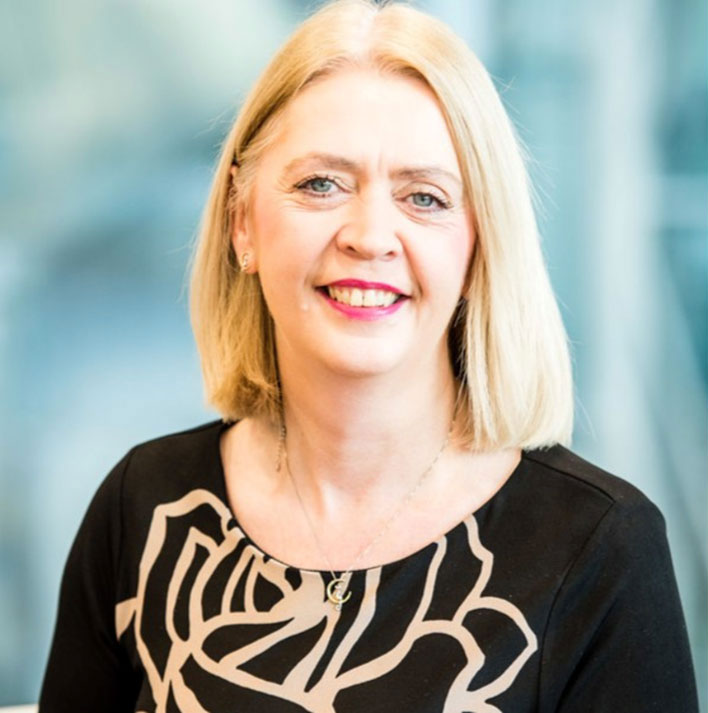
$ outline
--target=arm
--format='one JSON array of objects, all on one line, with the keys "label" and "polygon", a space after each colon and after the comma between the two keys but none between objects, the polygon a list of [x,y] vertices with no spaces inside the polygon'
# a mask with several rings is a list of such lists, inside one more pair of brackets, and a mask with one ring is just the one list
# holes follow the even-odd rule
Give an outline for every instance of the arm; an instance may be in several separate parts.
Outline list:
[{"label": "arm", "polygon": [[684,619],[679,599],[661,512],[643,496],[633,495],[623,501],[614,502],[569,570],[553,606],[544,641],[540,682],[540,713],[698,713],[695,681]]},{"label": "arm", "polygon": [[40,713],[87,712],[123,713],[134,710],[139,682],[125,652],[116,639],[114,617],[121,536],[121,486],[129,458],[129,454],[113,470],[100,486],[89,507],[73,544],[63,574],[55,631],[42,687],[39,708]]}]

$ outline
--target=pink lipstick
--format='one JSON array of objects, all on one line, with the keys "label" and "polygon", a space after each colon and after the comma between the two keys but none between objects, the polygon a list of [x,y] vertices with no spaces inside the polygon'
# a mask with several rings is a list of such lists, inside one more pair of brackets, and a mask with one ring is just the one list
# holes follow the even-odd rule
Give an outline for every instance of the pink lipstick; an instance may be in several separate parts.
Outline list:
[{"label": "pink lipstick", "polygon": [[356,279],[343,279],[328,283],[325,287],[329,286],[336,287],[347,287],[363,289],[374,289],[386,291],[401,295],[405,294],[400,289],[385,283],[365,281]]},{"label": "pink lipstick", "polygon": [[[352,319],[367,321],[373,321],[385,318],[397,312],[408,298],[401,290],[388,284],[354,279],[344,279],[329,283],[317,290],[332,308]],[[398,295],[394,302],[387,305],[365,306],[356,306],[339,301],[330,296],[329,287],[334,288],[343,288],[363,290],[378,290]]]}]

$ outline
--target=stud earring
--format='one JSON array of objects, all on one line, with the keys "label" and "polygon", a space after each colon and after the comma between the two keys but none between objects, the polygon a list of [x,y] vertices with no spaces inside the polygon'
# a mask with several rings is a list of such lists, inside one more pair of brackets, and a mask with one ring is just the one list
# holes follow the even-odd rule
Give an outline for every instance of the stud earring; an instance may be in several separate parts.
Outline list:
[{"label": "stud earring", "polygon": [[250,252],[245,252],[242,256],[240,260],[240,268],[242,272],[246,272],[250,264],[251,258]]}]

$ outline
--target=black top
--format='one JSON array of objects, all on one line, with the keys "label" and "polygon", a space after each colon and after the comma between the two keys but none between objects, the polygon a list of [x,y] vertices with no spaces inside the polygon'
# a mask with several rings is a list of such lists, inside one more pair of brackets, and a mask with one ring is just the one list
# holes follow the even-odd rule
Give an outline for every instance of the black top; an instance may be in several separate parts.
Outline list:
[{"label": "black top", "polygon": [[40,700],[40,712],[291,713],[433,713],[695,713],[698,709],[690,653],[661,514],[636,488],[588,463],[562,447],[525,452],[513,474],[492,499],[434,543],[395,563],[355,572],[348,588],[352,595],[339,612],[326,598],[329,573],[296,569],[269,557],[241,530],[228,505],[218,440],[226,425],[216,422],[136,446],[110,473],[94,497],[70,552],[63,579],[56,628]]}]

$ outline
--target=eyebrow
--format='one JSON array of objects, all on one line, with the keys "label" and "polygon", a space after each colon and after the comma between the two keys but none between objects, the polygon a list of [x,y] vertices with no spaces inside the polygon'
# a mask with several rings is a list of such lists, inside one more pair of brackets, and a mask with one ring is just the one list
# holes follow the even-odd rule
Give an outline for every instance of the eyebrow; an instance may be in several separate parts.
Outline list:
[{"label": "eyebrow", "polygon": [[315,163],[323,164],[326,168],[331,168],[353,172],[358,172],[360,169],[359,164],[351,160],[341,156],[333,154],[317,152],[312,152],[300,157],[296,158],[289,162],[283,171],[286,174],[293,172],[308,164]]},{"label": "eyebrow", "polygon": [[[345,157],[335,154],[316,152],[312,152],[300,157],[296,158],[289,162],[284,170],[284,174],[289,174],[309,164],[315,163],[320,164],[327,168],[346,171],[359,174],[363,173],[363,167],[357,162]],[[396,167],[392,172],[392,177],[412,180],[429,178],[433,179],[443,177],[453,181],[457,186],[462,187],[461,179],[453,173],[439,166],[423,166]]]}]

